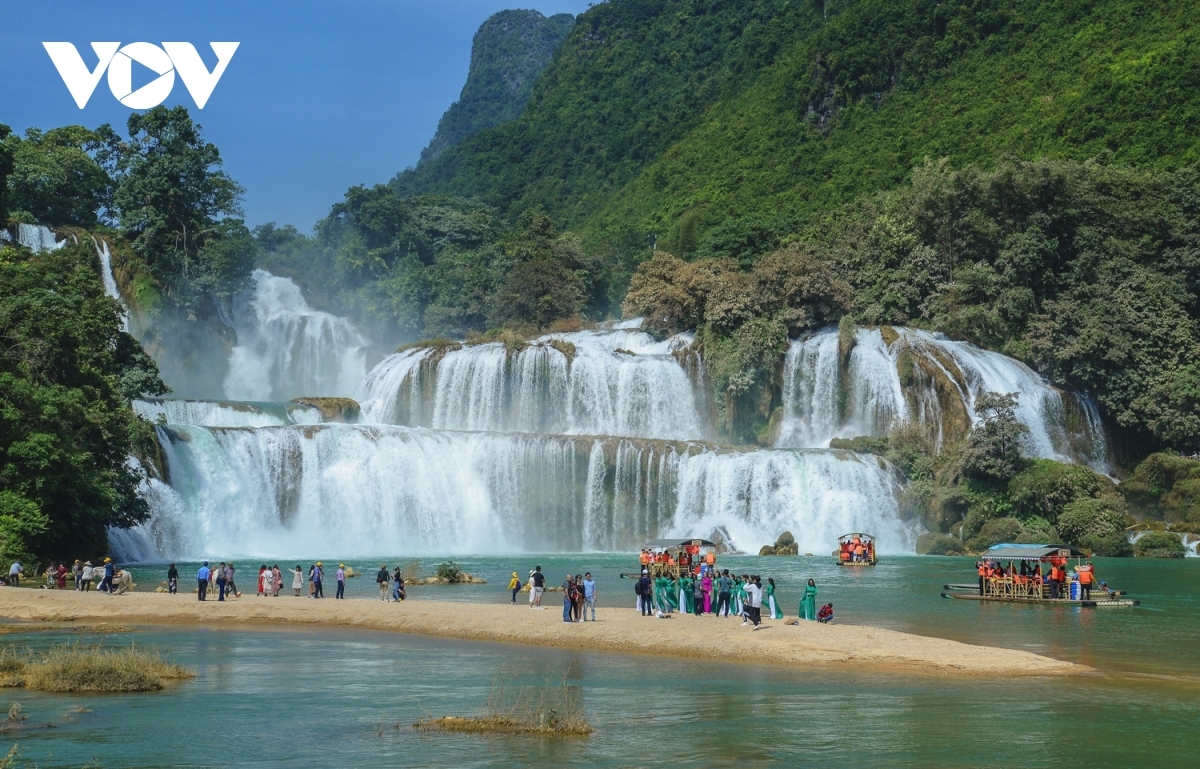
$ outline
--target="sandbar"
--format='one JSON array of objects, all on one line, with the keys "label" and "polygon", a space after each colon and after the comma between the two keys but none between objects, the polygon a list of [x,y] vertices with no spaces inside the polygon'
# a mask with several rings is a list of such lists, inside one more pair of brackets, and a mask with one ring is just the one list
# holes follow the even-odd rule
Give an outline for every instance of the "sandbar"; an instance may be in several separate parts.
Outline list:
[{"label": "sandbar", "polygon": [[563,623],[560,600],[552,594],[544,610],[531,610],[527,604],[479,604],[410,600],[396,604],[364,599],[341,600],[286,596],[275,598],[244,597],[224,602],[196,600],[195,594],[129,593],[120,596],[22,588],[0,588],[0,617],[14,620],[133,624],[137,625],[282,627],[290,626],[346,627],[478,641],[528,645],[562,649],[641,654],[806,668],[818,667],[971,676],[1062,676],[1093,672],[1092,668],[1019,650],[976,645],[860,625],[823,625],[810,621],[791,626],[765,619],[763,629],[753,631],[737,620],[675,615],[668,620],[642,616],[632,608],[597,607],[597,623]]}]

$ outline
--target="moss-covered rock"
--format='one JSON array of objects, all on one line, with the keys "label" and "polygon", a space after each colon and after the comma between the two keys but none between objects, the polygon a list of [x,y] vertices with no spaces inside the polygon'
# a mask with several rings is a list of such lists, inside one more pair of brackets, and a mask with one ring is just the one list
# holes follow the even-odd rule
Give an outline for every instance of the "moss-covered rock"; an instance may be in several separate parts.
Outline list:
[{"label": "moss-covered rock", "polygon": [[968,553],[964,543],[956,538],[945,534],[929,533],[923,533],[918,538],[916,544],[916,552],[921,555],[960,555]]},{"label": "moss-covered rock", "polygon": [[323,397],[303,397],[292,399],[292,403],[314,407],[320,411],[324,422],[357,423],[361,409],[357,401],[349,398]]},{"label": "moss-covered rock", "polygon": [[1134,544],[1135,554],[1139,557],[1174,558],[1183,558],[1186,553],[1185,546],[1179,536],[1173,533],[1152,531],[1140,537]]}]

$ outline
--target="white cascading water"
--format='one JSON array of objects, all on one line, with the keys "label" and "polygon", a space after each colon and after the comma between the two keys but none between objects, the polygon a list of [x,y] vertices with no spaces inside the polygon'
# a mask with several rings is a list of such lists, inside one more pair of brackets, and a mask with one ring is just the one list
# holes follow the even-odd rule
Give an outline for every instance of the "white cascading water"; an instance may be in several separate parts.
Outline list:
[{"label": "white cascading water", "polygon": [[365,374],[368,343],[346,319],[313,309],[305,301],[298,286],[289,279],[275,276],[263,270],[255,270],[252,276],[255,287],[235,298],[233,322],[239,342],[230,355],[229,371],[224,384],[225,396],[231,400],[254,401],[279,401],[313,395],[352,397]]},{"label": "white cascading water", "polygon": [[843,376],[837,329],[827,329],[791,344],[784,362],[784,416],[776,445],[780,447],[812,448],[827,447],[834,438],[886,435],[891,427],[913,420],[930,428],[940,444],[945,411],[933,381],[911,373],[904,382],[902,355],[911,355],[925,369],[939,372],[941,381],[950,385],[963,415],[975,422],[974,404],[977,397],[987,391],[1018,394],[1017,416],[1029,429],[1022,448],[1028,456],[1089,464],[1100,472],[1110,472],[1106,442],[1097,407],[1091,399],[1062,392],[1018,360],[921,330],[895,328],[896,338],[887,344],[880,329],[859,328]]},{"label": "white cascading water", "polygon": [[92,240],[100,262],[102,279],[106,295],[118,301],[122,307],[122,329],[128,333],[130,326],[130,316],[120,292],[113,272],[110,249],[107,241],[93,237]]},{"label": "white cascading water", "polygon": [[[59,241],[53,231],[43,225],[22,224],[16,225],[16,243],[25,247],[36,253],[59,250],[67,244],[66,240]],[[7,242],[12,242],[13,238],[6,229],[0,226],[0,241]]]},{"label": "white cascading water", "polygon": [[675,356],[693,342],[691,335],[679,335],[660,343],[641,331],[617,329],[556,334],[536,340],[520,351],[511,353],[500,343],[470,345],[451,350],[410,349],[387,358],[372,371],[363,384],[363,421],[454,430],[621,436],[677,440],[705,439],[711,436],[699,355],[680,361]]},{"label": "white cascading water", "polygon": [[[777,449],[729,450],[698,441],[717,435],[699,357],[686,352],[691,336],[657,342],[630,322],[595,331],[549,335],[511,354],[500,343],[411,350],[388,357],[363,378],[363,342],[345,320],[310,310],[291,281],[256,272],[256,291],[241,302],[240,356],[231,369],[232,395],[279,400],[302,389],[317,395],[358,393],[363,406],[360,425],[310,424],[288,404],[145,400],[135,407],[157,427],[170,486],[151,478],[144,491],[154,511],[151,522],[129,533],[127,547],[145,557],[149,549],[166,558],[358,556],[411,554],[614,551],[634,549],[654,536],[720,536],[735,548],[753,552],[789,529],[803,552],[826,553],[848,531],[863,530],[878,536],[881,553],[911,552],[918,528],[900,518],[898,475],[882,459],[826,449],[832,437],[877,434],[904,420],[937,420],[944,402],[917,377],[901,378],[897,364],[902,347],[940,367],[968,410],[980,391],[1021,392],[1021,416],[1031,427],[1030,444],[1038,455],[1057,456],[1065,433],[1061,394],[1015,360],[902,328],[889,346],[877,330],[861,329],[845,373],[839,370],[836,332],[823,332],[793,344],[786,361],[786,417]],[[321,375],[290,362],[311,328],[321,328]],[[338,333],[351,342],[335,350]]]},{"label": "white cascading water", "polygon": [[916,532],[900,521],[896,501],[897,481],[889,466],[848,453],[778,451],[718,452],[700,445],[620,439],[446,431],[388,426],[325,425],[305,428],[218,429],[190,426],[158,428],[174,491],[167,509],[158,510],[148,530],[158,552],[193,558],[230,554],[277,557],[327,552],[348,556],[405,553],[483,553],[629,550],[658,535],[705,536],[718,529],[727,532],[732,546],[754,550],[786,528],[795,532],[802,548],[824,552],[845,531],[856,527],[880,535],[881,551],[910,550]]},{"label": "white cascading water", "polygon": [[188,425],[200,425],[214,427],[260,427],[317,424],[323,421],[320,409],[302,404],[257,403],[146,398],[133,401],[134,412],[143,418],[155,424]]}]

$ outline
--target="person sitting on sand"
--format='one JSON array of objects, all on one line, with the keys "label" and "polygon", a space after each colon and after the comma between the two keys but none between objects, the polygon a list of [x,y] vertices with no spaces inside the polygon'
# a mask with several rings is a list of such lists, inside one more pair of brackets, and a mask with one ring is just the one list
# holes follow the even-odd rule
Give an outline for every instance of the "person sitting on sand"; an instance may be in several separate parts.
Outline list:
[{"label": "person sitting on sand", "polygon": [[404,581],[401,567],[397,565],[392,575],[393,587],[392,597],[394,602],[398,602],[406,599],[406,593],[404,585]]},{"label": "person sitting on sand", "polygon": [[828,624],[833,618],[833,603],[829,603],[823,606],[822,606],[817,615],[817,620],[819,623]]}]

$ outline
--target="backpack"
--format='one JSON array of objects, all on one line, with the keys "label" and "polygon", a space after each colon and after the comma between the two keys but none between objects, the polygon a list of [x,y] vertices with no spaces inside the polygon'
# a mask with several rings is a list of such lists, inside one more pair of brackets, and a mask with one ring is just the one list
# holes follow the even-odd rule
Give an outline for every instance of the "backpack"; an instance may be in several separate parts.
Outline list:
[{"label": "backpack", "polygon": [[635,583],[635,595],[639,596],[643,595],[643,585],[640,577]]}]

